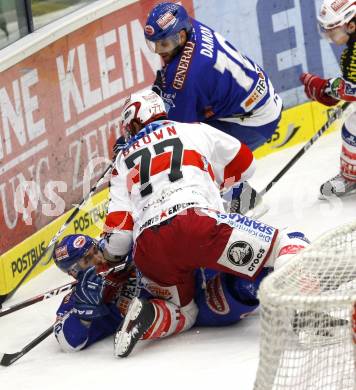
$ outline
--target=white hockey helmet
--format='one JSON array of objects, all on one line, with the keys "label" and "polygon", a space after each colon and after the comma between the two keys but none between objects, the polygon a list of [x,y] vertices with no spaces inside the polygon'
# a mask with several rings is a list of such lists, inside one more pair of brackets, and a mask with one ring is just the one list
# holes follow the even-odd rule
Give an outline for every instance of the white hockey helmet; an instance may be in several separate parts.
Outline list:
[{"label": "white hockey helmet", "polygon": [[146,90],[130,95],[125,102],[121,115],[121,131],[126,141],[137,133],[142,127],[158,119],[167,117],[167,113],[164,102],[158,94],[151,90]]},{"label": "white hockey helmet", "polygon": [[320,26],[322,30],[328,30],[336,28],[344,25],[350,22],[356,15],[356,0],[324,0],[317,18]]}]

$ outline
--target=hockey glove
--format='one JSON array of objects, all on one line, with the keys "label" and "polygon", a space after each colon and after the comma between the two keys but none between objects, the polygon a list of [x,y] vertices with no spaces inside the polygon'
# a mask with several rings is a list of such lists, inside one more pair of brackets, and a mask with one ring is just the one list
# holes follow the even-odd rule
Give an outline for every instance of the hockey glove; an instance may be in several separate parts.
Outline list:
[{"label": "hockey glove", "polygon": [[116,157],[120,151],[125,145],[126,144],[125,139],[123,136],[120,136],[116,141],[113,147],[114,157]]},{"label": "hockey glove", "polygon": [[104,316],[109,313],[109,310],[103,302],[104,282],[102,277],[97,275],[95,266],[94,266],[78,273],[77,277],[78,283],[75,288],[74,297],[74,304],[72,312],[81,319],[86,320],[91,320],[98,317]]},{"label": "hockey glove", "polygon": [[329,80],[321,78],[315,75],[308,73],[303,73],[300,77],[300,81],[304,84],[305,90],[306,95],[311,99],[327,106],[333,106],[335,105],[340,101],[328,95],[325,91],[329,84]]},{"label": "hockey glove", "polygon": [[229,213],[236,213],[246,215],[246,213],[256,207],[262,200],[261,194],[258,194],[256,190],[250,186],[248,182],[241,182],[238,186],[234,188],[232,194],[232,198]]},{"label": "hockey glove", "polygon": [[159,69],[156,74],[156,78],[153,84],[152,89],[152,90],[160,96],[162,97],[162,90],[164,82],[162,75],[162,73]]}]

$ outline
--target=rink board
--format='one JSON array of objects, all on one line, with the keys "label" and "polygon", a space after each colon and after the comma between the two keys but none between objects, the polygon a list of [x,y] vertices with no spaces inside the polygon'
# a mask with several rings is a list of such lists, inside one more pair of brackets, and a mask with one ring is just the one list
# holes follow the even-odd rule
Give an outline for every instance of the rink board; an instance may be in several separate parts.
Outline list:
[{"label": "rink board", "polygon": [[[112,147],[120,134],[119,117],[122,105],[130,94],[150,87],[161,64],[160,57],[149,50],[144,37],[144,27],[147,15],[156,0],[103,0],[91,4],[65,18],[49,24],[1,51],[0,60],[0,232],[0,255],[14,247],[62,214],[64,209],[58,210],[58,201],[52,199],[52,193],[62,192],[60,196],[67,206],[80,202],[83,191],[83,178],[96,158],[106,161],[100,166],[95,163],[94,176],[99,177],[104,167],[108,165],[112,156]],[[26,223],[23,210],[29,204],[20,192],[25,182],[31,182],[32,187],[28,194],[31,199],[31,210],[32,223]],[[192,7],[191,0],[184,0],[183,4],[191,11]],[[51,191],[56,182],[61,186],[61,191]],[[43,209],[44,204],[56,206],[56,210]]]},{"label": "rink board", "polygon": [[[298,144],[301,143],[306,143],[313,135],[317,133],[326,122],[328,118],[329,113],[332,109],[315,102],[311,103],[308,102],[284,111],[277,130],[269,142],[268,142],[260,148],[254,153],[257,158],[260,158]],[[338,129],[339,123],[338,121],[331,125],[326,134]]]},{"label": "rink board", "polygon": [[[75,209],[71,209],[63,215],[52,222],[8,251],[0,257],[0,295],[6,294],[12,291],[32,264],[41,256],[46,249],[50,241]],[[78,234],[83,233],[97,238],[102,230],[104,216],[105,218],[108,202],[108,190],[106,189],[91,198],[65,230],[60,238],[69,234]],[[28,281],[46,269],[53,263],[53,259],[49,262],[51,255],[49,250],[43,257],[40,262],[29,276]]]},{"label": "rink board", "polygon": [[[328,116],[328,111],[325,107],[315,103],[306,103],[302,105],[295,107],[284,112],[278,129],[271,141],[262,147],[255,153],[257,158],[260,158],[267,155],[307,141],[315,134],[326,121]],[[57,232],[73,210],[71,210],[40,230],[25,240],[8,251],[0,257],[0,295],[6,294],[13,290],[27,270],[46,248],[50,240]],[[104,217],[108,202],[108,190],[103,190],[92,198],[85,207],[76,217],[63,234],[82,233],[97,236],[100,234]],[[29,280],[43,271],[51,264],[43,265],[41,261],[29,278]],[[335,130],[339,124],[337,122],[331,126],[328,132]]]}]

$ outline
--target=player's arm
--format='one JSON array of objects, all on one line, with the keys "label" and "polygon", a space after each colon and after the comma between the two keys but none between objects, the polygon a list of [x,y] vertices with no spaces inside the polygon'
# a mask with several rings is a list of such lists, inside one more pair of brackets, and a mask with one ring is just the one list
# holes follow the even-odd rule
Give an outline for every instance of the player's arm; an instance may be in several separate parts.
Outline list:
[{"label": "player's arm", "polygon": [[104,239],[101,243],[104,257],[107,261],[114,262],[119,262],[123,261],[132,246],[133,234],[133,223],[131,203],[128,192],[128,185],[126,171],[126,167],[121,162],[119,157],[115,167],[113,170],[110,182],[110,201],[108,211],[103,230]]},{"label": "player's arm", "polygon": [[57,312],[57,319],[54,331],[55,336],[62,350],[69,352],[73,352],[81,350],[87,347],[97,341],[113,333],[119,325],[123,317],[114,303],[107,301],[108,296],[113,297],[112,290],[120,291],[120,285],[114,286],[113,281],[97,275],[97,268],[93,266],[77,274],[78,283],[72,293],[64,298]]},{"label": "player's arm", "polygon": [[[309,73],[304,73],[300,76],[300,80],[304,86],[306,95],[312,100],[316,101],[327,106],[333,106],[337,104],[340,100],[355,101],[356,99],[356,86],[350,87],[350,83],[340,77],[333,79],[323,79],[316,75]],[[353,100],[347,100],[352,98],[353,96]],[[351,93],[352,89],[354,91]]]},{"label": "player's arm", "polygon": [[210,146],[210,158],[216,181],[222,191],[226,191],[238,183],[249,179],[253,174],[255,170],[254,158],[251,150],[244,144],[232,137],[205,124],[201,124],[202,129],[206,135]]}]

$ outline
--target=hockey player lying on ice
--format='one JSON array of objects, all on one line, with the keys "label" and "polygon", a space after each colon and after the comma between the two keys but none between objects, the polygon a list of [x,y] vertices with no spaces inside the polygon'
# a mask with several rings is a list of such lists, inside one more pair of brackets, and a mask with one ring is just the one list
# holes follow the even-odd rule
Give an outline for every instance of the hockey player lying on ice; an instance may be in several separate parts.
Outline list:
[{"label": "hockey player lying on ice", "polygon": [[[89,236],[77,234],[66,236],[57,246],[54,256],[56,265],[63,271],[77,279],[79,283],[73,291],[66,295],[57,311],[57,319],[60,320],[54,331],[57,340],[63,350],[67,352],[79,351],[104,338],[114,334],[120,325],[134,296],[149,300],[153,299],[164,308],[166,302],[161,302],[155,298],[163,296],[166,292],[150,280],[144,279],[137,270],[133,263],[128,262],[125,270],[102,277],[96,274],[108,270],[113,264],[108,263],[105,259],[97,241]],[[226,273],[200,269],[195,271],[195,295],[194,299],[199,311],[194,326],[224,326],[236,323],[256,309],[259,303],[256,297],[259,284],[273,268],[263,268],[255,280],[251,281]],[[304,241],[303,234],[291,233],[289,237]],[[166,295],[163,299],[169,299],[170,295]],[[164,322],[169,320],[171,316],[167,316]],[[301,247],[307,242],[298,243]]]},{"label": "hockey player lying on ice", "polygon": [[[82,349],[103,338],[115,333],[126,313],[131,300],[136,296],[147,299],[151,299],[164,296],[165,299],[171,299],[169,291],[142,277],[131,262],[124,272],[113,273],[105,277],[97,276],[98,272],[106,271],[110,266],[105,260],[96,240],[84,235],[69,235],[63,239],[56,249],[54,256],[56,265],[62,270],[73,276],[79,282],[74,291],[64,298],[57,312],[57,316],[61,320],[55,330],[56,338],[64,351],[74,351]],[[228,274],[197,270],[195,274],[195,301],[199,309],[199,314],[195,321],[197,326],[216,326],[233,324],[257,308],[256,291],[260,282],[269,270],[265,269],[254,282]],[[166,307],[166,303],[156,299],[156,304],[161,306],[163,311],[169,310],[170,306]],[[169,324],[171,312],[166,313],[165,323]]]},{"label": "hockey player lying on ice", "polygon": [[[289,233],[238,214],[225,214],[220,192],[251,176],[253,169],[253,157],[251,151],[236,139],[205,124],[190,124],[168,121],[162,99],[151,90],[130,96],[125,104],[122,114],[122,127],[127,143],[117,158],[111,179],[110,202],[106,223],[106,235],[101,244],[105,259],[113,263],[123,261],[133,244],[133,262],[142,277],[141,284],[145,290],[138,289],[135,299],[131,286],[133,274],[110,276],[109,282],[103,281],[86,262],[94,256],[101,256],[92,243],[85,247],[76,237],[60,244],[55,251],[56,264],[71,273],[72,250],[83,247],[82,252],[74,258],[74,273],[79,281],[74,294],[58,313],[63,315],[67,303],[71,311],[64,315],[61,323],[55,331],[60,344],[69,349],[79,349],[114,331],[116,326],[121,323],[115,338],[115,356],[126,357],[140,338],[151,339],[164,337],[187,330],[193,326],[214,326],[235,323],[258,306],[256,292],[260,282],[270,270],[281,265],[292,255],[308,244],[302,233]],[[206,291],[201,282],[200,267],[215,271],[212,276],[209,270]],[[118,300],[111,303],[115,289],[120,291]],[[128,278],[130,293],[126,293],[124,278]],[[121,317],[125,312],[129,299],[131,303],[123,321]],[[105,316],[115,320],[104,321]]]}]

